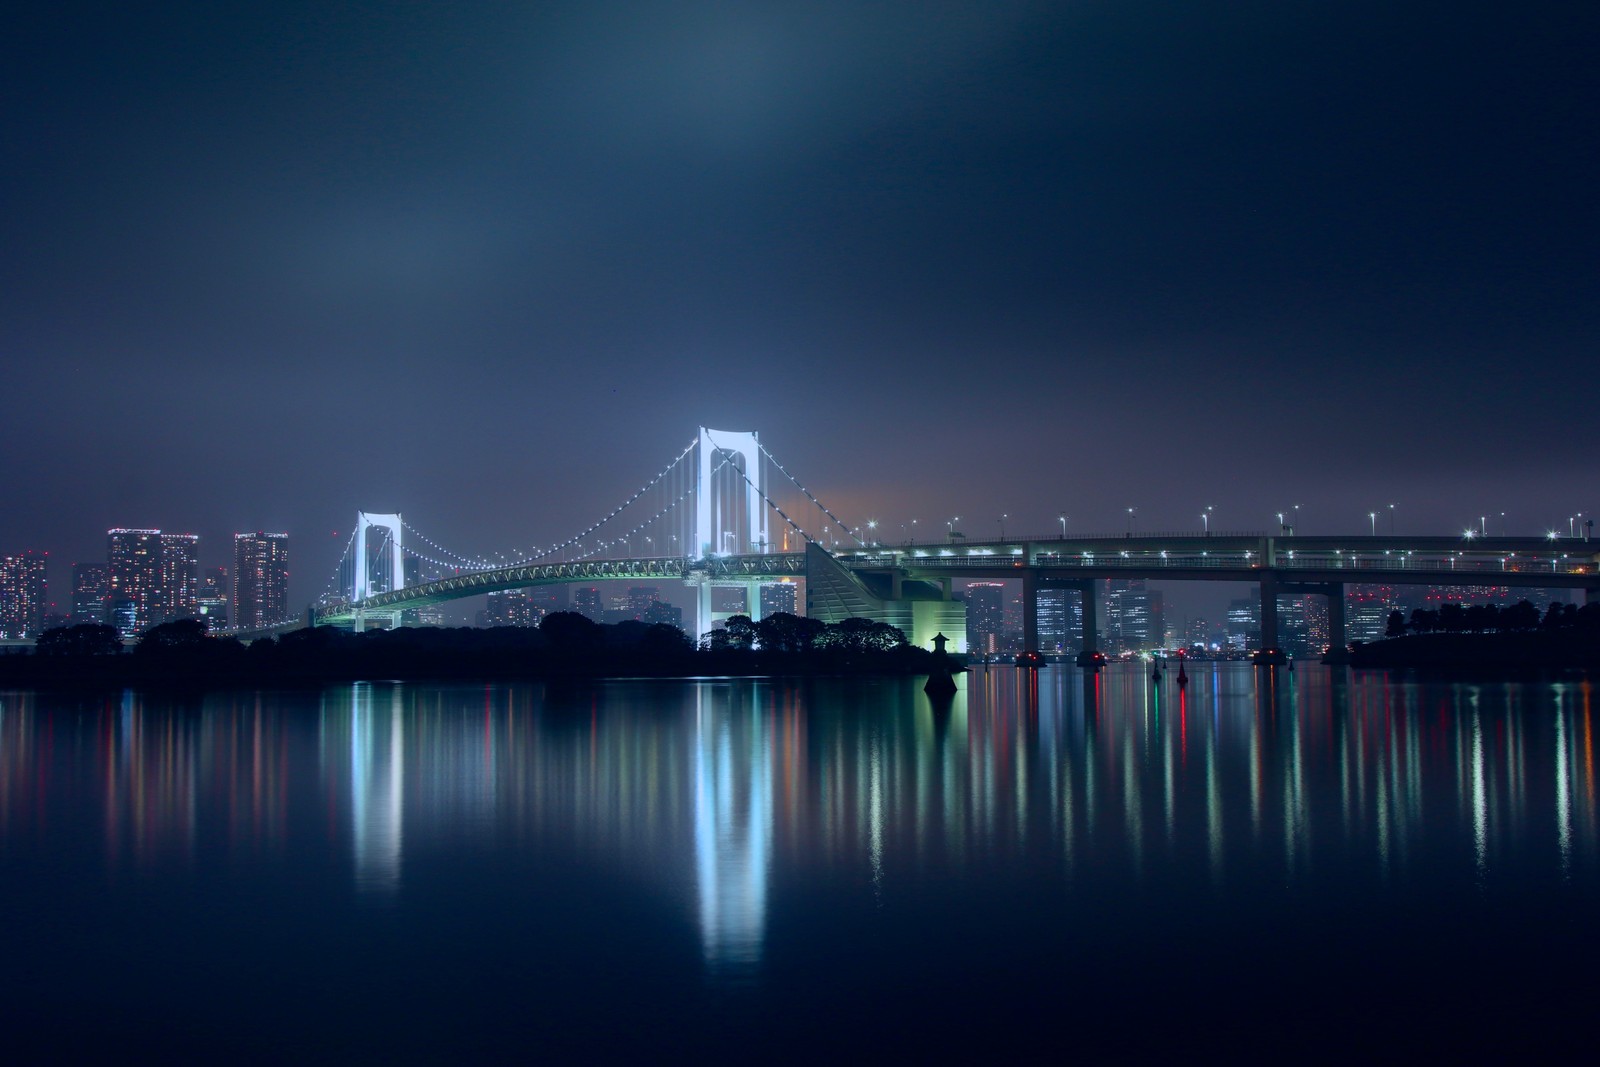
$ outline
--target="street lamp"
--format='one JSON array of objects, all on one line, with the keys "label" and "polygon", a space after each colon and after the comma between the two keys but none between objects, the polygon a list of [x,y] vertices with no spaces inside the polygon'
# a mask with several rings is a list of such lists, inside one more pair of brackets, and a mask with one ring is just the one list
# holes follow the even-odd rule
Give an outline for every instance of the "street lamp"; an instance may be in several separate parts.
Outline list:
[{"label": "street lamp", "polygon": [[997,521],[1000,528],[1000,537],[1001,541],[1006,541],[1005,523],[1009,514],[1003,513]]},{"label": "street lamp", "polygon": [[1131,537],[1136,530],[1136,508],[1128,506],[1127,511],[1129,517],[1128,521],[1127,534]]},{"label": "street lamp", "polygon": [[1369,514],[1369,519],[1371,523],[1371,530],[1372,536],[1376,537],[1376,512],[1372,510]]},{"label": "street lamp", "polygon": [[1388,504],[1391,530],[1391,536],[1394,536],[1395,532],[1395,509],[1397,505],[1393,503]]},{"label": "street lamp", "polygon": [[1058,517],[1061,525],[1061,536],[1064,541],[1066,535],[1066,530],[1067,516],[1063,513]]},{"label": "street lamp", "polygon": [[1201,515],[1204,526],[1204,532],[1207,537],[1209,534],[1209,519],[1214,506],[1207,505]]}]

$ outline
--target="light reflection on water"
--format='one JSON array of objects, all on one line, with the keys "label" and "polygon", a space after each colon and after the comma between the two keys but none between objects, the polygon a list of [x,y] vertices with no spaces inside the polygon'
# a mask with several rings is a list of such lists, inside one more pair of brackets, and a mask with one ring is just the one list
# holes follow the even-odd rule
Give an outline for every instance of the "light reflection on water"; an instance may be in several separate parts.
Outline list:
[{"label": "light reflection on water", "polygon": [[1069,670],[977,669],[946,708],[934,708],[915,680],[623,682],[571,687],[362,684],[312,694],[248,693],[185,699],[128,693],[110,699],[0,693],[0,856],[9,888],[23,893],[49,857],[91,848],[71,877],[100,873],[115,894],[130,873],[178,885],[204,878],[284,880],[284,922],[305,921],[345,893],[352,905],[396,910],[456,883],[601,877],[642,906],[663,900],[698,943],[697,967],[713,981],[760,982],[777,931],[809,907],[864,908],[874,923],[950,901],[1027,891],[1067,903],[1142,897],[1281,900],[1284,890],[1382,902],[1392,892],[1477,893],[1599,881],[1592,682],[1431,684],[1302,667],[1295,672],[1198,666],[1187,690],[1131,667],[1088,677]]}]

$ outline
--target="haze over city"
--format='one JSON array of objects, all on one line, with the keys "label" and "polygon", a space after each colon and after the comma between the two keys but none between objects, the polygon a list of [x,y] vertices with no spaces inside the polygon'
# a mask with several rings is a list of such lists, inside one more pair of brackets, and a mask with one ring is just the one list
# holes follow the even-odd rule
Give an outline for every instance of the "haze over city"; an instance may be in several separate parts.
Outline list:
[{"label": "haze over city", "polygon": [[281,529],[294,537],[293,603],[321,592],[359,509],[400,512],[441,542],[479,555],[559,539],[609,511],[705,425],[752,429],[848,522],[965,519],[971,534],[1052,529],[1064,513],[1076,532],[1193,529],[1268,530],[1294,505],[1302,531],[1358,533],[1390,505],[1399,531],[1449,533],[1477,523],[1533,535],[1593,511],[1591,365],[1596,329],[1593,9],[1543,4],[1494,13],[1426,5],[863,4],[592,5],[475,11],[285,3],[268,9],[39,5],[9,33],[0,330],[9,380],[0,551],[50,550],[56,590],[70,561],[101,559],[110,526],[200,533],[203,563],[226,563],[233,532]]}]

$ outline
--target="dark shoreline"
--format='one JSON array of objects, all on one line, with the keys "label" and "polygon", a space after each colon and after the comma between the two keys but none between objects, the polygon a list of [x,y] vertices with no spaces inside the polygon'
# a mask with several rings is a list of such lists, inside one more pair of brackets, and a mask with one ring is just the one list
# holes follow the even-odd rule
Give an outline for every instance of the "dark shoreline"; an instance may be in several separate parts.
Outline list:
[{"label": "dark shoreline", "polygon": [[1353,646],[1348,662],[1355,668],[1414,669],[1443,672],[1532,673],[1552,671],[1600,671],[1600,635],[1583,631],[1562,630],[1553,632],[1465,633],[1438,633],[1409,635]]},{"label": "dark shoreline", "polygon": [[413,628],[356,634],[327,627],[300,631],[247,645],[228,638],[212,638],[194,624],[171,624],[148,631],[131,651],[123,649],[107,627],[80,628],[41,642],[34,653],[0,656],[0,688],[99,690],[130,687],[193,690],[313,688],[364,681],[503,682],[712,677],[912,676],[930,673],[935,654],[908,645],[898,630],[871,623],[832,629],[817,624],[786,646],[783,618],[764,630],[772,648],[751,648],[761,624],[751,625],[744,643],[725,640],[697,649],[676,628],[635,625],[600,626],[578,617],[557,615],[542,628],[450,629]]}]

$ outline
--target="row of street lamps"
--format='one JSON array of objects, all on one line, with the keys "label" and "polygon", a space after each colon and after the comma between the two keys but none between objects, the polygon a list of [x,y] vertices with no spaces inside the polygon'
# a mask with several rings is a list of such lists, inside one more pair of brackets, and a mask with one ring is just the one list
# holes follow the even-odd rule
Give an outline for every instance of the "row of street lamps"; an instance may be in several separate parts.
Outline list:
[{"label": "row of street lamps", "polygon": [[[1276,513],[1279,533],[1290,536],[1294,535],[1301,505],[1296,504]],[[1384,509],[1373,509],[1368,512],[1371,536],[1377,536],[1377,519],[1387,511],[1390,536],[1396,535],[1396,515],[1397,503],[1388,503]],[[1587,540],[1594,524],[1592,519],[1584,520],[1582,511],[1569,518],[1569,537],[1576,538],[1581,533]],[[965,539],[965,535],[959,530],[960,516],[954,516],[946,521],[948,542]],[[1136,507],[1128,507],[1126,511],[1127,521],[1125,531],[1129,537],[1138,533],[1138,515]],[[918,519],[911,519],[909,526],[901,523],[902,541],[912,544],[916,539]],[[1206,505],[1200,514],[1204,534],[1209,536],[1215,505]],[[1488,514],[1480,516],[1479,529],[1466,531],[1467,537],[1488,537],[1487,522]],[[1003,513],[996,519],[1001,541],[1005,540],[1009,513]],[[1064,511],[1058,517],[1061,538],[1065,539],[1068,531],[1068,517]],[[1504,527],[1505,512],[1499,512],[1498,517]],[[876,520],[871,520],[868,527],[876,527]]]}]

